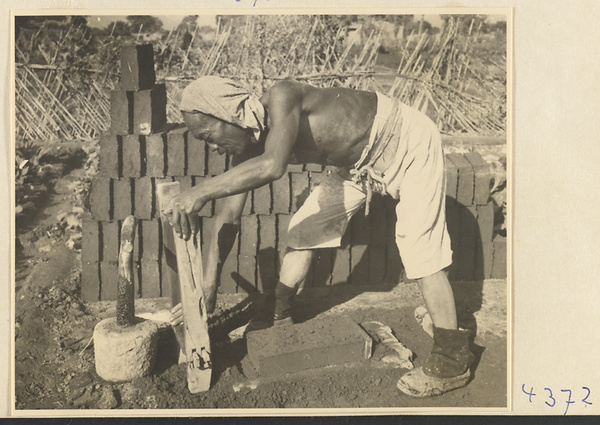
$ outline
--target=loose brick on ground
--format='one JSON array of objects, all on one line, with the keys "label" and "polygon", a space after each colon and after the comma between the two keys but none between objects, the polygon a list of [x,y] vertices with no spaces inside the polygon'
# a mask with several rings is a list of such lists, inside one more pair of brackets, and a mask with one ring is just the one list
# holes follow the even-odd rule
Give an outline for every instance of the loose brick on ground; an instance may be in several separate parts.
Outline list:
[{"label": "loose brick on ground", "polygon": [[81,259],[84,262],[98,262],[101,258],[101,246],[102,242],[100,236],[100,229],[98,221],[90,219],[84,219],[82,222],[82,236]]},{"label": "loose brick on ground", "polygon": [[157,298],[161,296],[160,283],[159,260],[144,259],[141,263],[141,279],[140,284],[141,292],[141,296],[147,298]]},{"label": "loose brick on ground", "polygon": [[262,292],[268,292],[277,282],[278,275],[276,266],[278,254],[276,244],[276,237],[277,233],[276,218],[274,215],[259,216],[259,242],[257,258],[258,267],[257,286],[258,290]]},{"label": "loose brick on ground", "polygon": [[133,92],[133,124],[132,133],[147,135],[153,133],[157,133],[164,130],[166,126],[166,109],[167,101],[166,88],[164,84],[159,84],[150,89]]},{"label": "loose brick on ground", "polygon": [[247,345],[249,357],[262,377],[271,377],[304,370],[360,361],[370,358],[372,349],[372,340],[360,326],[344,316],[319,318],[291,326],[273,327],[263,330],[247,333]]},{"label": "loose brick on ground", "polygon": [[165,165],[166,133],[159,133],[157,134],[151,134],[146,136],[146,175],[152,177],[164,177],[166,168]]},{"label": "loose brick on ground", "polygon": [[120,136],[108,134],[104,134],[100,138],[99,145],[100,149],[99,152],[99,172],[100,176],[116,178],[122,177],[120,173],[122,149]]},{"label": "loose brick on ground", "polygon": [[255,214],[267,215],[271,213],[271,191],[270,184],[266,184],[259,188],[253,190],[253,210]]},{"label": "loose brick on ground", "polygon": [[100,266],[98,261],[82,261],[81,291],[81,297],[83,301],[90,302],[99,301],[100,293]]},{"label": "loose brick on ground", "polygon": [[110,104],[111,126],[111,133],[115,135],[124,135],[132,133],[133,127],[133,93],[130,91],[117,90],[111,91]]},{"label": "loose brick on ground", "polygon": [[141,177],[133,180],[134,188],[133,186],[134,194],[134,215],[137,219],[150,220],[153,215],[153,209],[155,202],[153,198],[154,196],[154,192],[151,177]]},{"label": "loose brick on ground", "polygon": [[186,173],[186,138],[187,130],[184,128],[178,128],[167,132],[167,175],[172,176],[184,176]]},{"label": "loose brick on ground", "polygon": [[145,141],[142,143],[141,137],[135,133],[131,135],[126,135],[122,136],[123,164],[122,175],[126,178],[138,178],[143,174],[142,169],[145,174],[145,163],[142,167],[142,163],[145,157]]},{"label": "loose brick on ground", "polygon": [[303,204],[309,195],[310,191],[309,186],[309,179],[307,173],[292,173],[290,176],[292,184],[291,186],[292,188],[291,198],[292,202],[291,207],[292,212],[296,212]]},{"label": "loose brick on ground", "polygon": [[112,179],[104,177],[97,177],[92,180],[90,192],[91,213],[94,219],[99,220],[107,221],[111,219],[112,211],[112,199],[111,195],[112,185]]},{"label": "loose brick on ground", "polygon": [[465,154],[465,157],[471,164],[473,168],[474,178],[474,203],[478,205],[484,205],[488,203],[490,195],[490,182],[491,180],[490,167],[478,152],[470,152]]},{"label": "loose brick on ground", "polygon": [[117,300],[118,288],[118,261],[102,261],[100,264],[100,275],[101,279],[100,298],[103,301]]},{"label": "loose brick on ground", "polygon": [[152,44],[145,44],[134,46],[124,46],[121,51],[120,64],[121,62],[121,70],[120,87],[124,90],[129,90],[133,91],[149,89],[155,84],[154,55]]},{"label": "loose brick on ground", "polygon": [[273,213],[281,213],[285,214],[289,213],[290,209],[290,177],[288,173],[284,173],[284,175],[279,179],[272,182],[273,209]]},{"label": "loose brick on ground", "polygon": [[458,170],[458,177],[457,194],[456,201],[465,206],[469,206],[473,204],[474,188],[474,175],[472,167],[469,161],[465,158],[463,154],[454,153],[446,155],[456,166]]},{"label": "loose brick on ground", "polygon": [[113,180],[112,184],[113,186],[113,220],[122,220],[132,214],[132,182],[130,178],[121,178],[123,179]]}]

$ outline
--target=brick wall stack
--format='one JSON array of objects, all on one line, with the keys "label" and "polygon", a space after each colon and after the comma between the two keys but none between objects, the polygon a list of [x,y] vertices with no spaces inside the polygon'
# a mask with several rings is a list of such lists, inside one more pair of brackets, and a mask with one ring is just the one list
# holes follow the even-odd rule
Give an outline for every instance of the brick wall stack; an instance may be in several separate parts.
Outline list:
[{"label": "brick wall stack", "polygon": [[[136,269],[134,278],[137,297],[169,296],[166,261],[156,195],[156,184],[165,181],[179,181],[184,190],[226,171],[229,165],[229,158],[208,150],[204,143],[191,137],[183,125],[166,125],[166,97],[163,85],[155,84],[151,46],[137,46],[123,49],[121,87],[111,95],[111,132],[100,138],[100,170],[91,187],[91,217],[83,221],[82,272],[82,298],[88,301],[116,299],[119,235],[122,219],[133,213],[139,225],[134,254]],[[290,165],[282,178],[251,192],[243,212],[240,229],[231,253],[223,267],[220,292],[265,291],[275,283],[286,246],[287,227],[293,214],[302,204],[311,190],[325,178],[328,171],[319,165]],[[447,218],[454,251],[454,264],[451,271],[451,279],[469,280],[506,277],[506,241],[493,234],[494,211],[489,192],[489,168],[477,153],[446,155],[447,197]],[[322,286],[346,283],[361,285],[395,284],[401,279],[402,267],[394,239],[395,207],[393,199],[375,195],[367,218],[361,209],[352,220],[339,248],[317,250],[305,286]],[[218,200],[207,205],[200,213],[202,245],[206,244],[222,202]]]}]

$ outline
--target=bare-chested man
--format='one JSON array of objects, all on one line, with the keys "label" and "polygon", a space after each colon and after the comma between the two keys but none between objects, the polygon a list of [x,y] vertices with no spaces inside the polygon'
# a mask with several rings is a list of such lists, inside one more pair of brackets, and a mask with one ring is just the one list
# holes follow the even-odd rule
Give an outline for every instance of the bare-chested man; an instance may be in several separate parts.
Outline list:
[{"label": "bare-chested man", "polygon": [[372,191],[387,193],[397,200],[396,240],[408,277],[417,280],[434,325],[434,340],[432,352],[421,367],[404,375],[398,382],[398,388],[405,393],[417,397],[433,396],[468,384],[473,356],[469,350],[470,333],[458,328],[453,293],[444,269],[450,265],[452,254],[445,221],[443,156],[439,132],[432,121],[419,112],[382,94],[342,88],[318,88],[292,81],[279,81],[259,99],[233,81],[217,77],[202,77],[184,89],[180,108],[191,135],[221,154],[232,154],[234,168],[182,193],[171,202],[169,219],[178,235],[186,240],[197,231],[197,214],[208,201],[228,197],[216,223],[205,266],[205,279],[214,289],[207,295],[207,309],[213,311],[215,304],[219,269],[229,250],[219,238],[225,226],[238,225],[248,192],[282,177],[289,163],[314,163],[338,167],[311,194],[289,223],[288,250],[284,258],[275,292],[274,323],[291,323],[290,311],[296,290],[305,277],[311,263],[314,249],[338,246],[353,214],[370,199]]}]

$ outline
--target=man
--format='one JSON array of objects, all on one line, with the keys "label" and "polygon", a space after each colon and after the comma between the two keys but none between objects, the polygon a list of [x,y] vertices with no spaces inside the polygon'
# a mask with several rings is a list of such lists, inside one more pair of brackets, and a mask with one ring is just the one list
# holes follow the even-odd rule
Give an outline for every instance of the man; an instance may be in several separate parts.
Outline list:
[{"label": "man", "polygon": [[291,81],[279,81],[259,99],[233,81],[217,77],[202,77],[189,85],[183,92],[180,110],[193,138],[205,141],[212,150],[232,154],[234,168],[174,198],[167,209],[171,223],[179,237],[186,239],[198,231],[197,214],[206,203],[214,199],[228,197],[217,221],[207,258],[205,278],[214,289],[207,297],[207,310],[214,310],[219,269],[229,250],[224,237],[228,226],[238,225],[248,191],[278,179],[285,173],[288,163],[314,163],[338,167],[311,194],[289,223],[288,250],[284,258],[275,292],[274,324],[291,323],[290,311],[296,290],[306,275],[312,260],[313,248],[338,247],[352,215],[369,200],[373,190],[387,193],[397,200],[396,240],[408,277],[417,280],[434,325],[434,342],[432,352],[421,367],[404,375],[398,382],[398,388],[405,393],[417,397],[433,396],[467,384],[473,357],[469,350],[469,332],[458,329],[453,293],[444,270],[451,264],[452,254],[445,221],[443,156],[439,132],[432,121],[416,110],[380,94],[343,88],[317,88]]}]

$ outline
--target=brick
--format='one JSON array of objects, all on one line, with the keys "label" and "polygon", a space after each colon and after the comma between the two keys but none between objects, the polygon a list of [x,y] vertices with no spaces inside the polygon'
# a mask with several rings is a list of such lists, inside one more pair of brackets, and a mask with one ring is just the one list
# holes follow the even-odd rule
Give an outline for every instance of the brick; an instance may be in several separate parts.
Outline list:
[{"label": "brick", "polygon": [[277,227],[278,225],[277,238],[278,262],[277,267],[278,271],[280,269],[284,256],[288,246],[287,241],[289,224],[292,216],[285,214],[279,214],[275,217],[277,217]]},{"label": "brick", "polygon": [[484,205],[488,203],[490,196],[490,185],[491,177],[490,168],[486,161],[482,158],[480,154],[475,152],[465,153],[465,158],[469,161],[472,166],[474,175],[474,203],[477,205]]},{"label": "brick", "polygon": [[164,84],[159,84],[150,89],[133,92],[133,122],[132,133],[147,135],[153,133],[157,133],[165,129],[166,125],[166,109],[167,101],[166,88]]},{"label": "brick", "polygon": [[304,170],[304,164],[288,164],[287,167],[287,172],[290,173],[302,173]]},{"label": "brick", "polygon": [[144,260],[156,260],[160,259],[161,249],[161,234],[162,236],[160,220],[144,220],[137,223],[141,231],[141,239],[139,243],[141,246],[141,258]]},{"label": "brick", "polygon": [[493,203],[490,202],[486,205],[476,205],[477,217],[477,222],[479,230],[481,241],[491,241],[493,236],[494,218],[494,210]]},{"label": "brick", "polygon": [[213,236],[214,226],[216,219],[216,217],[202,217],[202,224],[201,229],[202,233],[201,236],[202,236],[201,240],[202,254],[204,264],[206,264],[206,256],[208,252],[208,247],[212,240]]},{"label": "brick", "polygon": [[310,180],[310,184],[311,190],[315,190],[313,189],[318,186],[324,181],[328,174],[325,172],[310,172],[309,174]]},{"label": "brick", "polygon": [[288,173],[284,173],[284,175],[279,179],[272,182],[273,211],[273,213],[281,213],[285,214],[289,213],[290,209],[290,177]]},{"label": "brick", "polygon": [[148,89],[152,88],[155,83],[154,58],[153,48],[151,44],[133,46],[124,46],[121,51],[120,64],[121,62],[121,72],[120,87],[124,90],[130,90],[134,91]]},{"label": "brick", "polygon": [[372,285],[380,285],[384,284],[385,280],[386,272],[386,251],[384,247],[369,246],[367,254],[368,254],[369,270],[369,279],[368,283]]},{"label": "brick", "polygon": [[82,222],[82,238],[81,257],[81,261],[86,262],[98,262],[101,258],[101,246],[102,242],[100,236],[100,231],[99,222],[95,220],[85,219]]},{"label": "brick", "polygon": [[238,292],[250,293],[256,291],[256,255],[245,255],[240,253],[238,257]]},{"label": "brick", "polygon": [[205,142],[194,138],[188,131],[187,136],[187,173],[191,175],[199,175],[197,176],[205,175],[206,171],[206,146]]},{"label": "brick", "polygon": [[238,269],[239,236],[239,232],[235,238],[233,245],[229,254],[223,263],[220,280],[220,291],[223,293],[237,293]]},{"label": "brick", "polygon": [[120,243],[119,236],[120,230],[118,221],[111,221],[109,222],[100,222],[100,227],[102,243],[102,253],[100,259],[102,261],[117,261]]},{"label": "brick", "polygon": [[81,293],[82,301],[91,302],[99,301],[100,297],[100,266],[98,261],[82,261]]},{"label": "brick", "polygon": [[112,179],[104,177],[97,177],[92,180],[90,192],[90,207],[93,219],[106,221],[110,220],[112,213],[112,199],[111,195],[112,187]]},{"label": "brick", "polygon": [[350,271],[350,248],[339,248],[333,251],[332,266],[332,277],[331,284],[344,284],[348,283],[349,279]]},{"label": "brick", "polygon": [[[202,208],[198,214],[201,217],[212,217],[213,215],[214,205],[215,201],[210,201]],[[209,178],[202,176],[194,176],[192,182],[193,186],[204,184]]]},{"label": "brick", "polygon": [[140,283],[141,293],[141,297],[146,298],[156,298],[161,297],[159,260],[154,260],[146,259],[141,262],[141,279]]},{"label": "brick", "polygon": [[192,176],[177,176],[179,177],[174,177],[174,181],[176,181],[180,183],[180,190],[181,192],[189,190],[193,187],[195,182]]},{"label": "brick", "polygon": [[505,279],[507,276],[507,241],[506,237],[495,235],[493,242],[493,263],[491,275],[491,279]]},{"label": "brick", "polygon": [[111,91],[110,102],[111,128],[110,132],[114,135],[122,135],[131,134],[133,129],[133,93],[130,91],[114,90],[116,91]]},{"label": "brick", "polygon": [[151,134],[146,136],[146,175],[152,177],[164,177],[166,170],[165,156],[166,154],[166,133],[160,133],[156,134]]},{"label": "brick", "polygon": [[290,177],[291,179],[291,208],[292,212],[296,212],[302,205],[308,196],[310,191],[309,188],[309,183],[308,174],[304,173],[292,173]]},{"label": "brick", "polygon": [[457,196],[458,180],[458,168],[451,159],[446,156],[444,163],[446,182],[446,196],[447,196],[455,200]]},{"label": "brick", "polygon": [[458,263],[459,259],[458,255],[458,251],[460,236],[460,209],[465,207],[460,206],[458,203],[454,202],[454,203],[446,205],[446,223],[451,242],[451,248],[453,252],[453,263],[449,270],[449,278],[451,281],[458,279]]},{"label": "brick", "polygon": [[252,214],[253,200],[253,193],[254,192],[250,191],[246,193],[246,199],[242,213],[243,216],[251,215]]},{"label": "brick", "polygon": [[370,238],[369,223],[368,219],[364,216],[364,210],[361,208],[352,219],[350,224],[351,228],[351,266],[350,283],[356,285],[364,285],[368,284],[369,274],[368,260],[367,245]]},{"label": "brick", "polygon": [[264,293],[268,293],[274,286],[277,282],[278,275],[277,270],[277,261],[276,236],[277,232],[276,221],[276,217],[265,215],[259,217],[259,241],[257,259],[258,267],[257,286],[258,290]]},{"label": "brick", "polygon": [[403,268],[398,248],[396,242],[396,236],[395,227],[396,221],[395,202],[391,202],[384,198],[385,211],[387,215],[388,231],[386,235],[386,247],[385,251],[386,259],[385,276],[384,278],[385,284],[394,285],[399,283]]},{"label": "brick", "polygon": [[[153,218],[160,218],[161,212],[158,197],[154,192],[153,198],[154,206],[153,210],[154,214]],[[161,183],[169,182],[173,182],[173,178],[169,177],[162,178],[156,177],[158,178],[152,178],[152,182],[153,188],[156,192],[157,185]]]},{"label": "brick", "polygon": [[253,190],[253,210],[254,214],[267,215],[271,213],[271,191],[270,184],[267,184],[259,188]]},{"label": "brick", "polygon": [[99,175],[106,177],[119,178],[121,175],[122,141],[120,136],[108,134],[105,134],[100,137],[99,146],[100,149],[99,154]]},{"label": "brick", "polygon": [[457,267],[457,278],[463,280],[471,280],[474,278],[475,264],[477,252],[477,243],[479,239],[479,231],[476,220],[476,211],[474,207],[463,207],[459,209],[460,233],[458,244]]},{"label": "brick", "polygon": [[118,292],[118,261],[102,261],[100,264],[100,275],[101,279],[100,292],[100,300],[105,301],[116,300]]},{"label": "brick", "polygon": [[179,286],[179,282],[177,270],[177,259],[175,251],[174,235],[171,227],[167,220],[160,219],[159,222],[161,226],[162,241],[161,264],[161,297],[170,296],[172,301],[173,305],[177,304],[180,300]]},{"label": "brick", "polygon": [[132,182],[130,178],[124,178],[117,180],[113,180],[113,220],[122,220],[132,214],[132,190],[131,186]]},{"label": "brick", "polygon": [[258,370],[261,377],[271,377],[304,370],[355,362],[370,358],[372,349],[372,340],[361,327],[345,316],[313,319],[293,326],[276,327],[247,333],[247,349],[249,357],[254,365]]},{"label": "brick", "polygon": [[172,176],[182,176],[186,175],[186,138],[187,130],[183,129],[176,129],[178,130],[173,130],[167,133],[167,175]]},{"label": "brick", "polygon": [[310,163],[305,165],[305,170],[311,172],[315,172],[319,173],[323,171],[323,165],[319,164]]},{"label": "brick", "polygon": [[454,153],[452,154],[448,154],[447,158],[448,158],[454,163],[458,170],[458,175],[457,194],[456,201],[465,206],[470,206],[473,204],[474,186],[474,176],[472,167],[469,161],[461,154]]},{"label": "brick", "polygon": [[122,173],[123,177],[137,178],[144,174],[145,174],[145,162],[142,166],[143,159],[145,156],[145,140],[143,144],[139,135],[125,135],[123,138],[122,148],[123,152],[123,158]]},{"label": "brick", "polygon": [[[133,262],[139,262],[141,258],[143,240],[142,239],[142,228],[141,228],[143,220],[137,220],[135,229],[134,233],[133,256]],[[120,224],[120,228],[122,228],[123,221]],[[120,247],[120,241],[119,244]]]},{"label": "brick", "polygon": [[374,193],[371,202],[369,216],[368,215],[370,234],[369,245],[382,248],[386,246],[386,237],[388,233],[387,216],[387,212],[384,208],[383,196]]},{"label": "brick", "polygon": [[482,242],[481,247],[479,251],[479,255],[476,257],[475,274],[474,278],[477,280],[482,280],[491,278],[492,273],[494,245],[491,239],[490,241]]},{"label": "brick", "polygon": [[226,167],[226,161],[227,159],[225,154],[221,155],[216,151],[214,151],[209,148],[208,147],[206,155],[207,156],[206,169],[206,175],[217,175],[221,174],[225,171]]},{"label": "brick", "polygon": [[134,200],[134,207],[133,209],[134,215],[137,219],[150,220],[153,216],[153,209],[155,202],[153,198],[154,192],[151,177],[141,177],[141,178],[133,180]]},{"label": "brick", "polygon": [[331,281],[333,265],[332,263],[333,259],[333,250],[326,248],[324,249],[315,249],[312,263],[313,267],[313,281],[311,286],[325,286],[330,285]]},{"label": "brick", "polygon": [[240,246],[240,254],[247,255],[255,256],[257,252],[258,246],[258,217],[255,215],[250,215],[248,216],[242,216],[241,219]]}]

